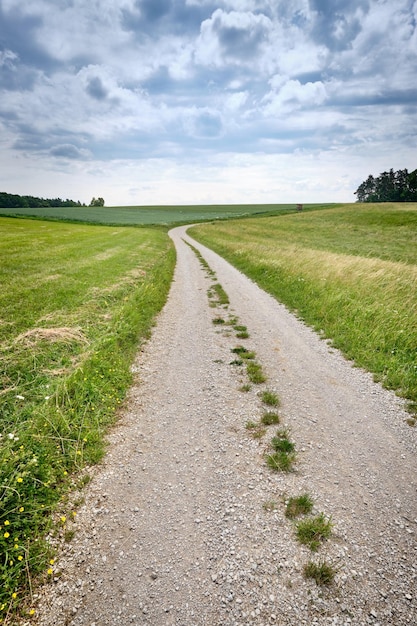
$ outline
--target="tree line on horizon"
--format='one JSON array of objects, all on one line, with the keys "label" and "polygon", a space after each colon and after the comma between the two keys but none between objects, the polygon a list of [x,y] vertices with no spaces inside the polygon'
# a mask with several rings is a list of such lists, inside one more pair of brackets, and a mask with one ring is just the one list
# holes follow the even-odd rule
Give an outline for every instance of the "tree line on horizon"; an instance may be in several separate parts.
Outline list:
[{"label": "tree line on horizon", "polygon": [[357,197],[357,202],[417,202],[417,169],[409,173],[407,169],[395,171],[391,168],[388,172],[383,172],[377,177],[370,175],[358,188],[354,193]]},{"label": "tree line on horizon", "polygon": [[4,192],[0,192],[0,207],[5,208],[29,208],[52,207],[77,207],[86,206],[85,204],[81,204],[81,202],[68,199],[62,200],[61,198],[47,199],[30,196],[23,196],[16,194],[12,194]]}]

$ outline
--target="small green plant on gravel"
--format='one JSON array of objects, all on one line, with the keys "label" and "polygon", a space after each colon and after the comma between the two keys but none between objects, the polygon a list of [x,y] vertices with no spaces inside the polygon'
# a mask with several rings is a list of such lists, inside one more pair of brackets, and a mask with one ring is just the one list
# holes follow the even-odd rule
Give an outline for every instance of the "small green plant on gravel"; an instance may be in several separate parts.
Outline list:
[{"label": "small green plant on gravel", "polygon": [[251,421],[246,422],[246,428],[254,439],[261,439],[266,433],[266,429],[260,423]]},{"label": "small green plant on gravel", "polygon": [[246,393],[250,391],[251,389],[251,385],[246,383],[240,386],[239,391]]},{"label": "small green plant on gravel", "polygon": [[74,537],[76,533],[74,529],[68,529],[70,530],[66,530],[64,534],[64,541],[67,543],[71,542]]},{"label": "small green plant on gravel", "polygon": [[323,561],[317,563],[310,561],[304,567],[303,571],[305,578],[311,578],[315,581],[317,585],[322,586],[330,586],[334,581],[335,576],[337,572],[335,568],[331,565]]},{"label": "small green plant on gravel", "polygon": [[206,271],[206,272],[210,277],[215,278],[216,276],[215,272],[213,271],[207,262],[201,254],[198,249],[188,242],[184,240],[183,240],[193,251],[198,259],[201,265]]},{"label": "small green plant on gravel", "polygon": [[272,425],[276,425],[280,423],[280,417],[277,413],[269,411],[267,411],[262,415],[261,420],[262,423],[267,426]]},{"label": "small green plant on gravel", "polygon": [[321,543],[330,537],[332,530],[332,524],[331,519],[327,519],[322,512],[317,516],[298,521],[296,525],[296,535],[299,542],[309,547],[313,552],[317,551]]},{"label": "small green plant on gravel", "polygon": [[271,391],[267,390],[264,390],[260,395],[261,399],[263,403],[269,406],[273,406],[277,407],[280,406],[280,400],[277,394]]},{"label": "small green plant on gravel", "polygon": [[260,439],[265,436],[266,432],[266,430],[262,425],[258,424],[258,427],[255,429],[251,431],[251,434],[254,439]]},{"label": "small green plant on gravel", "polygon": [[244,326],[235,326],[234,329],[236,332],[236,337],[239,339],[246,339],[250,337],[249,332],[248,332],[246,327]]},{"label": "small green plant on gravel", "polygon": [[266,381],[266,377],[262,370],[262,366],[258,363],[253,361],[247,363],[246,369],[247,375],[250,381],[254,384],[261,384]]},{"label": "small green plant on gravel", "polygon": [[220,306],[226,306],[230,304],[229,299],[226,293],[222,287],[219,283],[215,283],[208,289],[208,296],[209,298],[215,306],[219,305]]},{"label": "small green plant on gravel", "polygon": [[213,319],[212,322],[215,325],[223,325],[225,324],[225,320],[221,317],[217,317]]},{"label": "small green plant on gravel", "polygon": [[286,439],[290,438],[289,437],[290,432],[288,427],[285,426],[277,429],[275,434],[275,438]]},{"label": "small green plant on gravel", "polygon": [[276,452],[281,452],[290,453],[294,452],[295,448],[295,444],[289,440],[287,436],[280,436],[279,432],[271,441],[272,446]]},{"label": "small green plant on gravel", "polygon": [[243,360],[241,359],[235,359],[230,362],[230,365],[241,366],[243,365]]},{"label": "small green plant on gravel", "polygon": [[251,360],[255,359],[256,355],[254,351],[249,350],[243,346],[238,346],[235,348],[231,349],[232,353],[237,354],[243,359],[247,360]]},{"label": "small green plant on gravel", "polygon": [[274,500],[270,500],[263,503],[263,509],[268,512],[271,512],[277,509],[277,504]]},{"label": "small green plant on gravel", "polygon": [[301,515],[305,515],[311,512],[313,505],[313,501],[309,495],[310,494],[304,494],[294,497],[290,497],[287,502],[285,512],[285,516],[290,519],[293,519]]},{"label": "small green plant on gravel", "polygon": [[271,470],[276,471],[288,472],[292,471],[296,458],[296,456],[294,452],[289,453],[280,451],[282,452],[275,452],[266,456],[266,462],[268,466]]}]

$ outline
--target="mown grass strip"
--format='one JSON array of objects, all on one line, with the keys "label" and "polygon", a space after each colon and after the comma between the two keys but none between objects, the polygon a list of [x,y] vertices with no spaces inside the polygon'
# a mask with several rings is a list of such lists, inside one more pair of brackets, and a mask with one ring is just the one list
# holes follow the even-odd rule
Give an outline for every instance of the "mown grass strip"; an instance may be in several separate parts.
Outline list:
[{"label": "mown grass strip", "polygon": [[417,204],[358,205],[354,204],[311,213],[271,218],[248,219],[242,222],[232,221],[195,227],[190,231],[194,237],[226,258],[287,306],[323,336],[331,339],[335,347],[341,349],[347,357],[374,374],[374,378],[410,401],[410,410],[417,410],[417,366],[415,352],[417,339]]},{"label": "mown grass strip", "polygon": [[61,509],[64,505],[62,498],[73,486],[79,471],[101,459],[105,449],[104,436],[109,425],[115,421],[116,413],[132,380],[130,366],[140,341],[149,336],[155,316],[165,302],[172,277],[175,258],[173,247],[163,230],[120,229],[1,219],[0,224],[0,279],[1,341],[0,494],[0,620],[20,606],[33,577],[45,571],[51,556],[50,547],[43,538],[53,524],[53,514],[60,510],[60,526],[65,525],[72,514]]}]

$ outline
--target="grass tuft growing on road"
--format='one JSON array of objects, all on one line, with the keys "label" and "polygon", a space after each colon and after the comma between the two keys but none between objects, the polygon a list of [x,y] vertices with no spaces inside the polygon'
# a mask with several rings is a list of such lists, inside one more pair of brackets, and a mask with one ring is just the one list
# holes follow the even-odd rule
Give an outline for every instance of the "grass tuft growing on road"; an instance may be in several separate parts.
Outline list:
[{"label": "grass tuft growing on road", "polygon": [[309,547],[314,552],[316,552],[322,542],[330,537],[332,530],[332,524],[331,519],[326,519],[323,513],[318,514],[320,515],[313,517],[300,520],[296,525],[296,535],[299,542]]},{"label": "grass tuft growing on road", "polygon": [[310,578],[314,580],[318,586],[327,586],[331,585],[334,581],[336,573],[337,573],[334,567],[324,561],[317,563],[310,561],[304,567],[303,571],[305,578]]},{"label": "grass tuft growing on road", "polygon": [[287,502],[285,512],[285,516],[290,519],[293,519],[301,515],[305,515],[311,512],[313,507],[313,501],[309,495],[310,494],[304,494],[294,497],[290,497]]},{"label": "grass tuft growing on road", "polygon": [[246,366],[246,370],[249,381],[254,384],[261,384],[267,380],[262,368],[261,364],[255,361],[249,361]]}]

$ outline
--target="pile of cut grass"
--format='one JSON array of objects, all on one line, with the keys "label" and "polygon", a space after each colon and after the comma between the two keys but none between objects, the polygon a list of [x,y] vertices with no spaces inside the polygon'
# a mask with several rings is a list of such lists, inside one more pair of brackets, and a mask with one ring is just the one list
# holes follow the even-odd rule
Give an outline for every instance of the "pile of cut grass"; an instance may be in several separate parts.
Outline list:
[{"label": "pile of cut grass", "polygon": [[196,239],[217,251],[287,306],[323,336],[331,339],[334,346],[342,350],[347,357],[374,374],[375,379],[410,401],[410,411],[417,409],[417,204],[360,205],[356,204],[314,212],[271,218],[248,219],[243,222],[232,221],[195,227],[191,232]]},{"label": "pile of cut grass", "polygon": [[172,277],[175,255],[170,240],[162,230],[85,226],[6,219],[0,221],[0,338],[1,354],[0,437],[0,622],[12,614],[30,588],[31,578],[45,571],[52,557],[44,536],[53,526],[53,515],[60,517],[63,530],[72,513],[61,508],[66,504],[62,498],[72,487],[82,469],[99,461],[105,450],[104,435],[116,418],[116,413],[132,380],[130,367],[139,343],[149,336],[155,316],[165,302]]}]

